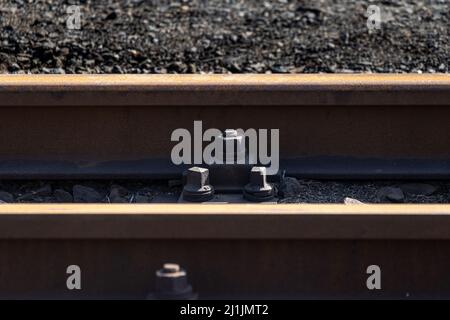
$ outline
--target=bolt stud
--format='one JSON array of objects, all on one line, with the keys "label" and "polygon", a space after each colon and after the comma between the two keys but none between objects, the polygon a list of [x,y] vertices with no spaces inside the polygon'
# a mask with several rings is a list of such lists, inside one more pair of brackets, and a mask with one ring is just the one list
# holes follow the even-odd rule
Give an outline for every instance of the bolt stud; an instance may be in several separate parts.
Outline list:
[{"label": "bolt stud", "polygon": [[186,176],[186,183],[183,189],[183,200],[190,202],[205,202],[213,199],[214,195],[214,189],[209,183],[209,170],[204,168],[197,167],[193,167],[188,170]]},{"label": "bolt stud", "polygon": [[194,293],[192,287],[188,282],[187,276],[187,272],[183,269],[177,264],[170,263],[168,264],[164,264],[163,268],[157,271],[156,270],[156,275],[155,292],[147,296],[147,299],[152,300],[193,300],[197,299],[198,295]]},{"label": "bolt stud", "polygon": [[243,194],[245,199],[249,201],[256,202],[263,202],[272,200],[274,197],[274,190],[272,186],[267,182],[267,175],[265,167],[252,167],[250,174],[250,183],[245,186]]}]

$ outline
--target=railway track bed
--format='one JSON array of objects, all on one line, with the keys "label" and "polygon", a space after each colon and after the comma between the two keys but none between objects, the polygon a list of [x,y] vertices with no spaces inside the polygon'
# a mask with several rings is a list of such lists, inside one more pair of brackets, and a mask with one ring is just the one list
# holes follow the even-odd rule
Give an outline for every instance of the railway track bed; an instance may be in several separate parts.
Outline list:
[{"label": "railway track bed", "polygon": [[[0,108],[3,117],[0,129],[0,168],[1,190],[20,203],[0,205],[0,297],[117,298],[144,298],[154,291],[155,272],[166,262],[177,262],[187,269],[193,288],[204,298],[395,297],[450,297],[450,283],[444,281],[450,264],[450,208],[448,204],[448,182],[450,178],[450,130],[450,77],[446,75],[260,76],[0,76]],[[175,131],[190,132],[194,150],[196,133],[202,135],[210,128],[220,129],[216,139],[240,140],[237,128],[279,131],[279,160],[271,155],[271,164],[223,165],[173,162],[172,151],[179,141],[172,139]],[[85,191],[90,187],[99,194],[97,203],[55,203],[55,192],[78,201],[75,192]],[[383,269],[383,291],[369,291],[366,285],[367,271],[374,264]],[[83,269],[83,290],[68,290],[66,284],[67,268],[74,265]],[[213,192],[233,201],[207,202]],[[275,159],[279,161],[277,175],[266,174]],[[129,203],[109,203],[113,197]],[[196,132],[197,121],[202,121],[202,129]],[[154,201],[158,195],[172,199]],[[134,203],[137,197],[150,203]]]},{"label": "railway track bed", "polygon": [[[30,181],[15,180],[17,181],[2,181],[0,191],[0,203],[92,203],[103,204],[126,203],[132,204],[147,203],[177,203],[181,198],[183,190],[182,180],[156,181],[136,181],[132,180],[118,181],[91,180],[71,181],[62,180],[44,181],[40,180]],[[313,204],[388,204],[392,203],[419,204],[450,204],[450,182],[444,181],[422,181],[418,182],[406,181],[356,181],[338,180],[334,181],[312,180],[303,180],[290,177],[286,177],[282,182],[274,184],[276,191],[276,202],[281,204],[285,203],[298,204],[306,203]],[[243,203],[247,202],[239,192],[234,192],[233,197],[223,198],[227,201]]]}]

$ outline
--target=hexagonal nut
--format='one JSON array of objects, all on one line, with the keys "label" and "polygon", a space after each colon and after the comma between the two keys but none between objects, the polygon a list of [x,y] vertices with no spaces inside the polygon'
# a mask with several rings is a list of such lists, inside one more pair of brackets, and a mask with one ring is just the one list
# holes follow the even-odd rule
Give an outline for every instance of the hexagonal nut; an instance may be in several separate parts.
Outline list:
[{"label": "hexagonal nut", "polygon": [[165,264],[163,269],[156,271],[156,290],[158,294],[169,295],[185,294],[187,292],[192,291],[192,287],[188,284],[186,271],[180,268],[180,266],[176,264]]}]

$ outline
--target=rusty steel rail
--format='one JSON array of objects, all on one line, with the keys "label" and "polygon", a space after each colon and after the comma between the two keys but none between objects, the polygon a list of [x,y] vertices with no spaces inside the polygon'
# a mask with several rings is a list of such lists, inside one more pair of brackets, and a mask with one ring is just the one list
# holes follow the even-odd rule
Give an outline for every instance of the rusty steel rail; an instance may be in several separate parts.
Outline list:
[{"label": "rusty steel rail", "polygon": [[[446,75],[369,75],[215,76],[0,76],[0,178],[156,178],[179,177],[182,168],[170,164],[171,132],[178,128],[192,129],[193,120],[201,120],[209,128],[280,128],[281,167],[294,176],[324,178],[430,178],[448,179],[450,175],[450,77]],[[188,270],[192,285],[202,298],[361,298],[450,297],[450,282],[446,281],[450,263],[450,205],[268,205],[264,204],[218,205],[21,205],[0,205],[0,298],[143,298],[153,290],[154,272],[165,262],[177,262]],[[382,267],[383,291],[370,293],[366,287],[366,268],[374,263]],[[66,268],[74,263],[83,269],[83,291],[67,291]]]},{"label": "rusty steel rail", "polygon": [[62,75],[0,75],[0,106],[114,106],[273,106],[350,105],[363,106],[404,105],[448,105],[450,79],[450,75],[382,75],[378,74],[336,75],[315,75],[311,74],[301,75],[248,75]]},{"label": "rusty steel rail", "polygon": [[122,240],[127,239],[162,239],[193,240],[198,239],[221,240],[243,239],[254,240],[312,240],[378,240],[382,239],[401,240],[450,240],[450,205],[366,205],[362,206],[330,205],[297,205],[259,204],[255,205],[223,204],[189,204],[115,205],[93,204],[14,204],[0,206],[0,239],[45,239],[49,240],[110,239]]},{"label": "rusty steel rail", "polygon": [[[154,272],[165,262],[178,262],[188,270],[191,283],[202,298],[353,298],[450,298],[450,283],[444,280],[450,266],[450,205],[369,205],[355,206],[333,205],[5,205],[0,207],[0,298],[125,298],[142,299],[153,290]],[[83,289],[72,291],[66,289],[66,267],[74,263],[82,268]],[[383,270],[381,291],[371,292],[366,289],[367,267],[374,264],[379,265]]]},{"label": "rusty steel rail", "polygon": [[450,177],[450,133],[448,129],[450,116],[450,76],[446,75],[181,75],[118,75],[18,76],[0,76],[0,110],[2,117],[0,148],[0,178],[16,179],[21,178],[169,178],[178,177],[185,168],[172,165],[169,156],[174,143],[170,141],[171,132],[178,128],[192,129],[194,120],[202,120],[205,128],[280,129],[280,145],[281,167],[291,175],[316,178],[359,178],[446,179]]}]

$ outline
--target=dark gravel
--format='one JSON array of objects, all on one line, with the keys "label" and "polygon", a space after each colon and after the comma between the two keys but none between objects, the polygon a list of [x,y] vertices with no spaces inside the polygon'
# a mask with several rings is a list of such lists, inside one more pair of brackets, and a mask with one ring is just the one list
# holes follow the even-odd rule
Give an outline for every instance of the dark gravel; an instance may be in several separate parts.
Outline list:
[{"label": "dark gravel", "polygon": [[364,203],[426,203],[430,204],[437,203],[450,203],[450,182],[428,182],[424,183],[398,182],[381,181],[377,182],[357,181],[353,182],[345,181],[340,182],[336,181],[328,181],[298,180],[290,178],[287,189],[295,191],[289,193],[279,202],[284,203],[333,203],[340,204],[345,203],[349,204],[361,202]]},{"label": "dark gravel", "polygon": [[179,196],[181,190],[179,186],[173,186],[173,182],[169,183],[166,181],[61,181],[2,181],[0,184],[0,203],[105,203],[147,203],[174,202]]},{"label": "dark gravel", "polygon": [[[180,179],[171,181],[4,181],[0,182],[0,203],[175,203],[179,199],[182,189]],[[293,178],[286,178],[282,184],[277,186],[279,203],[334,203],[338,204],[379,203],[450,203],[450,182],[430,182],[422,183],[401,182],[329,181],[299,180]]]},{"label": "dark gravel", "polygon": [[[447,0],[391,0],[369,1],[341,0],[172,0],[64,0],[0,0],[0,73],[319,73],[383,72],[388,73],[425,73],[448,72],[449,52],[450,9]],[[0,202],[89,202],[134,203],[163,202],[167,199],[176,199],[180,192],[179,182],[146,182],[40,181],[16,182],[2,181],[0,185]],[[421,185],[407,185],[397,182],[330,182],[289,179],[285,185],[280,186],[281,202],[296,203],[376,203],[395,202],[418,203],[450,203],[449,189],[450,183],[438,182]],[[383,12],[381,30],[368,31],[366,9],[371,4],[379,6]],[[66,25],[68,15],[66,11],[69,5],[79,5],[81,10],[81,30],[69,30]]]},{"label": "dark gravel", "polygon": [[[421,72],[448,72],[450,11],[447,0],[393,0],[371,1],[339,0],[182,0],[79,0],[75,1],[47,0],[0,0],[0,73],[249,73],[386,72],[390,73]],[[370,3],[381,7],[383,23],[380,30],[368,32],[366,10]],[[70,30],[66,28],[67,8],[70,4],[81,5],[81,30]]]}]

